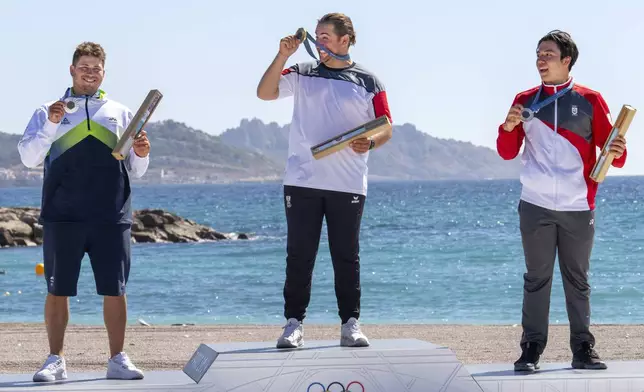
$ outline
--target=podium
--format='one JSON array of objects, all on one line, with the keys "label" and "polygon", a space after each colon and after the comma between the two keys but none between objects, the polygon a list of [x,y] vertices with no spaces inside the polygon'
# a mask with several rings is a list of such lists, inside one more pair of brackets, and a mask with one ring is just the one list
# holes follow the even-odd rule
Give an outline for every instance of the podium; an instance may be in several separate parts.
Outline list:
[{"label": "podium", "polygon": [[339,346],[339,341],[305,341],[305,346],[297,349],[274,349],[275,342],[208,345],[206,346],[220,354],[199,385],[212,382],[223,391],[248,392],[313,392],[340,391],[348,386],[350,392],[374,391],[383,392],[422,392],[433,391],[456,392],[482,392],[465,368],[457,359],[454,353],[447,348],[416,339],[396,339],[392,340],[373,340],[370,347],[348,348]]},{"label": "podium", "polygon": [[[105,371],[84,373],[78,373],[68,364],[69,380],[52,383],[32,383],[32,373],[19,375],[0,374],[0,390],[19,391],[138,391],[168,392],[173,391],[254,392],[322,392],[324,387],[330,391],[361,392],[550,392],[575,391],[583,392],[644,391],[644,361],[608,362],[608,370],[572,370],[569,363],[542,364],[541,370],[531,374],[515,373],[511,363],[497,364],[463,365],[449,348],[417,339],[376,339],[371,341],[371,347],[351,348],[339,347],[339,340],[307,340],[304,347],[297,349],[275,349],[275,342],[257,342],[202,344],[196,351],[216,352],[216,359],[207,366],[202,366],[205,356],[197,355],[203,376],[197,383],[181,369],[166,371],[146,371],[144,380],[105,380]],[[193,363],[187,359],[186,367],[190,368]]]}]

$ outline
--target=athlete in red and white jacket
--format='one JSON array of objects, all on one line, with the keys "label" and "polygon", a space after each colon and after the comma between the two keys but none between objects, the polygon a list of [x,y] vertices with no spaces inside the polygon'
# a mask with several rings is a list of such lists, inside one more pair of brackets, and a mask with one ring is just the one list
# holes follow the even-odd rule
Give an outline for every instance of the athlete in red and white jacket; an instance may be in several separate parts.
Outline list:
[{"label": "athlete in red and white jacket", "polygon": [[[597,149],[604,145],[612,129],[609,109],[601,94],[576,83],[569,74],[578,57],[578,48],[568,33],[553,30],[538,41],[536,65],[542,80],[541,85],[520,93],[515,98],[504,123],[498,128],[497,149],[500,156],[507,160],[515,159],[524,143],[521,199],[519,205],[520,230],[526,265],[522,318],[521,356],[514,364],[515,371],[533,371],[539,368],[539,359],[547,344],[551,286],[555,259],[558,255],[566,299],[570,330],[570,347],[573,353],[572,367],[587,369],[607,369],[594,348],[595,339],[590,330],[590,288],[588,274],[595,230],[594,221],[595,200],[598,184],[588,177],[596,161]],[[617,155],[612,166],[623,167],[626,159],[626,146],[624,138],[618,137],[611,144],[610,150]]]},{"label": "athlete in red and white jacket", "polygon": [[[523,169],[521,174],[522,192],[521,199],[545,208],[558,211],[582,211],[594,209],[598,184],[590,179],[589,175],[596,161],[597,149],[603,147],[612,129],[611,118],[609,108],[600,93],[576,83],[570,75],[564,75],[561,80],[550,83],[545,80],[541,85],[520,93],[515,97],[512,108],[505,123],[499,126],[497,142],[498,153],[503,159],[510,160],[517,156],[524,141],[525,147],[522,157]],[[530,122],[520,123],[520,110],[529,106],[538,94],[540,101],[572,85],[571,90],[538,112]],[[616,140],[613,150],[618,156],[611,165],[620,168],[624,166],[627,154],[623,140]],[[548,59],[539,60],[539,67],[541,75],[548,75]]]}]

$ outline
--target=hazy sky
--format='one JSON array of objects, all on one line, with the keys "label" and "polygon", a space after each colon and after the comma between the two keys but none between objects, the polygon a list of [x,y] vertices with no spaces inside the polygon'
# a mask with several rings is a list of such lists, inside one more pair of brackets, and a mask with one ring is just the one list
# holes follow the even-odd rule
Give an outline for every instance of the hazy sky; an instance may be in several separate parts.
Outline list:
[{"label": "hazy sky", "polygon": [[[86,39],[101,43],[107,51],[107,75],[103,87],[110,96],[136,110],[150,89],[160,89],[165,96],[152,121],[171,118],[214,135],[239,124],[241,119],[254,117],[283,124],[290,122],[292,101],[264,102],[255,97],[257,83],[278,50],[279,39],[301,27],[314,31],[316,19],[325,13],[339,11],[352,17],[357,33],[357,44],[352,50],[353,59],[374,72],[386,86],[395,124],[414,123],[419,129],[437,137],[463,140],[494,148],[497,131],[515,94],[540,83],[535,67],[535,49],[538,39],[551,29],[569,30],[578,44],[581,56],[572,72],[578,82],[603,93],[615,118],[622,104],[631,104],[640,110],[628,134],[628,145],[632,152],[625,168],[610,174],[644,174],[644,2],[640,0],[607,2],[594,0],[578,1],[450,1],[436,2],[371,0],[310,2],[234,1],[139,1],[69,2],[22,0],[0,0],[0,44],[3,52],[0,73],[2,119],[0,130],[21,134],[35,108],[46,101],[59,98],[70,83],[68,69],[75,46]],[[302,46],[289,63],[311,59]]]}]

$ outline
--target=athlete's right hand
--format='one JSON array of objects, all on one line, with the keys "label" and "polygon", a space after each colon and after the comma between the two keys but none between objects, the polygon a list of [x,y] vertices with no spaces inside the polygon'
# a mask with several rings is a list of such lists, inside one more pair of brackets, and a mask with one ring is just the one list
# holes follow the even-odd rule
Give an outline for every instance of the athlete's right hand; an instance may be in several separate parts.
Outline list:
[{"label": "athlete's right hand", "polygon": [[504,124],[503,125],[503,129],[507,132],[511,132],[521,121],[521,113],[524,107],[520,104],[516,104],[511,107],[509,111]]},{"label": "athlete's right hand", "polygon": [[301,43],[301,41],[296,38],[294,34],[281,39],[280,44],[279,50],[279,54],[283,56],[288,58],[296,52],[298,48]]},{"label": "athlete's right hand", "polygon": [[62,101],[57,101],[49,107],[48,114],[48,120],[54,123],[60,123],[60,122],[65,114],[64,107],[64,102]]}]

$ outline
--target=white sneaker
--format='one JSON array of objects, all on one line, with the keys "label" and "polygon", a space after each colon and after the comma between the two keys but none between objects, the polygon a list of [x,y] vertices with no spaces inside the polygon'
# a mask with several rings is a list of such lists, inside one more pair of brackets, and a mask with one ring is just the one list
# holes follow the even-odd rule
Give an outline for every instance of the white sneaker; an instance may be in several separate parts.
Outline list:
[{"label": "white sneaker", "polygon": [[284,331],[277,341],[277,348],[297,348],[303,346],[303,327],[301,322],[293,318],[287,320],[287,324],[283,327]]},{"label": "white sneaker", "polygon": [[66,364],[65,359],[58,355],[50,354],[42,367],[38,372],[34,374],[33,379],[34,382],[48,382],[67,379]]},{"label": "white sneaker", "polygon": [[124,352],[120,352],[108,361],[108,365],[106,378],[109,379],[135,380],[144,378],[143,372],[137,368],[130,360],[128,356]]},{"label": "white sneaker", "polygon": [[365,347],[369,346],[369,342],[366,336],[361,332],[358,320],[352,317],[346,323],[342,325],[341,330],[341,340],[340,345],[347,347]]}]

